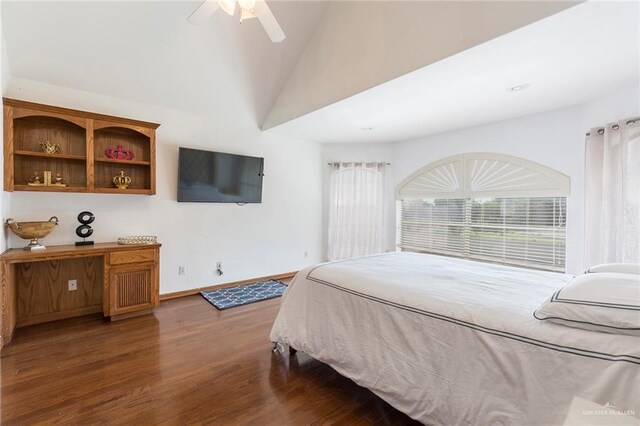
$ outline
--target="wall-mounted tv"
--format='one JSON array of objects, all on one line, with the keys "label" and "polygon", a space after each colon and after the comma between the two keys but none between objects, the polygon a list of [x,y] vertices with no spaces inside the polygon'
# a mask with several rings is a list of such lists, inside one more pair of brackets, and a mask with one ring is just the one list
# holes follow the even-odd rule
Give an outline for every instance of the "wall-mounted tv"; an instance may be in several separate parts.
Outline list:
[{"label": "wall-mounted tv", "polygon": [[263,158],[179,147],[178,193],[177,197],[179,202],[239,203],[261,203],[262,197],[263,168],[264,162]]}]

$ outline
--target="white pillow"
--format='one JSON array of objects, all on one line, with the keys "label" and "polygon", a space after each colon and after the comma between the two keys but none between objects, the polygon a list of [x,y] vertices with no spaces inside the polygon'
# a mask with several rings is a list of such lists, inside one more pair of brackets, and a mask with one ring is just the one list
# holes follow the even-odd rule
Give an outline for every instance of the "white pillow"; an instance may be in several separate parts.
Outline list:
[{"label": "white pillow", "polygon": [[534,312],[534,318],[541,320],[547,320],[573,327],[618,334],[640,335],[640,276],[633,274],[603,272],[591,274],[586,274],[575,277]]},{"label": "white pillow", "polygon": [[620,273],[633,274],[640,275],[640,264],[628,263],[611,263],[607,264],[602,264],[591,267],[585,273],[598,273],[605,272]]}]

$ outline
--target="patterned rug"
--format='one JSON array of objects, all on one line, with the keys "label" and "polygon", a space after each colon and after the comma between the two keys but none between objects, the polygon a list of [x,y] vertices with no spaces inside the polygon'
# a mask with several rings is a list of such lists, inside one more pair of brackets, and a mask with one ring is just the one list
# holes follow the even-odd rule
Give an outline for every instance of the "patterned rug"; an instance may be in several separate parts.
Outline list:
[{"label": "patterned rug", "polygon": [[275,280],[259,282],[251,284],[242,285],[234,287],[224,288],[219,290],[203,291],[201,293],[204,298],[218,309],[222,310],[251,303],[274,298],[281,296],[287,286],[279,281]]}]

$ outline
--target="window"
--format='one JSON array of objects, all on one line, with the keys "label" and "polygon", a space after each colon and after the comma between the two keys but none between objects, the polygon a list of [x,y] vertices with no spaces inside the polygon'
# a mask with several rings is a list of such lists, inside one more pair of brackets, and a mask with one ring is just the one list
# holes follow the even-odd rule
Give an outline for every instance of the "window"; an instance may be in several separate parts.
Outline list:
[{"label": "window", "polygon": [[398,210],[398,245],[402,250],[432,253],[561,272],[565,271],[565,255],[567,207],[570,184],[568,177],[548,167],[516,157],[489,153],[474,153],[448,157],[424,167],[404,180],[397,188]]},{"label": "window", "polygon": [[440,254],[478,260],[563,272],[565,268],[566,214],[566,197],[528,197],[520,198],[417,199],[399,200],[399,228],[398,241],[401,250]]}]

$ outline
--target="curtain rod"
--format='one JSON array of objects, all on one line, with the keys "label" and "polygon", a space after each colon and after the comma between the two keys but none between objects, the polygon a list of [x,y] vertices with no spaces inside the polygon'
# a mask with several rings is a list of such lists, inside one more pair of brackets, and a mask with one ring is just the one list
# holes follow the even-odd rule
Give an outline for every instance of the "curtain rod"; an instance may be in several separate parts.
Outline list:
[{"label": "curtain rod", "polygon": [[[640,121],[640,118],[637,118],[633,119],[627,120],[625,124],[628,126],[632,125],[639,121]],[[602,127],[597,129],[597,133],[600,135],[604,134],[605,129],[606,128]],[[616,130],[620,129],[618,124],[615,124],[611,126],[612,130]],[[590,136],[591,132],[587,132],[585,136]]]},{"label": "curtain rod", "polygon": [[391,163],[379,162],[375,162],[355,161],[351,161],[349,162],[328,162],[327,164],[331,166],[335,165],[344,164],[363,164],[361,163],[368,164],[378,164],[391,165]]}]

